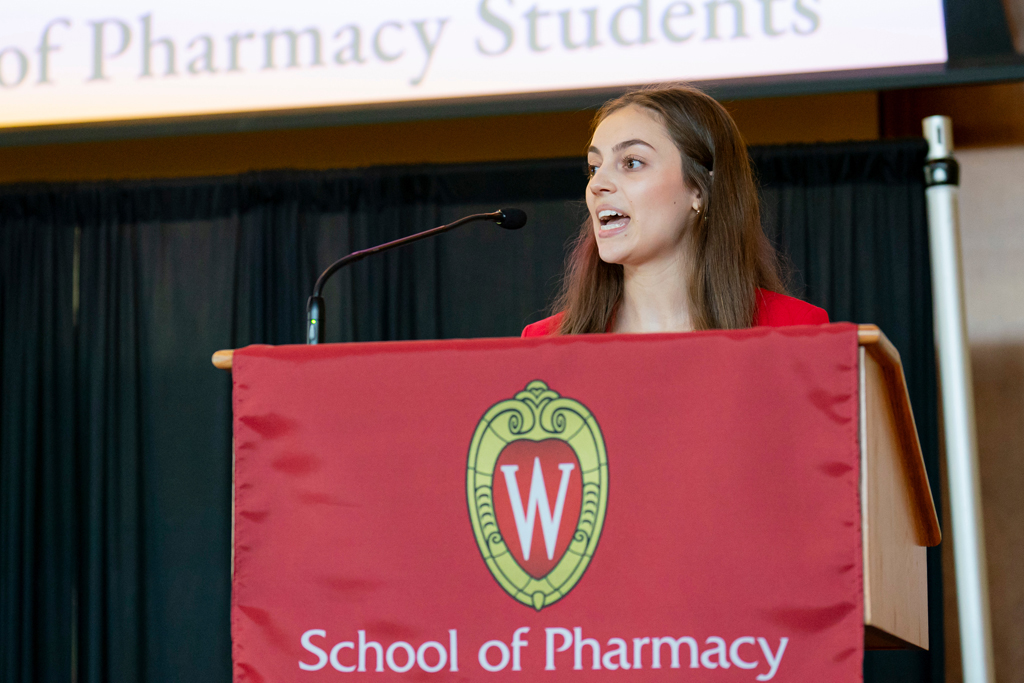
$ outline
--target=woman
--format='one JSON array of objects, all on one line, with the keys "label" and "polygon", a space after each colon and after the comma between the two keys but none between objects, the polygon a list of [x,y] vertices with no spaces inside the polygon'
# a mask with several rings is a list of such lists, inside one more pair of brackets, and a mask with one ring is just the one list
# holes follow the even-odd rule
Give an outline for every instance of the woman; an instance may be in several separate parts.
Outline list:
[{"label": "woman", "polygon": [[586,200],[589,215],[569,257],[563,287],[554,309],[562,312],[526,327],[523,337],[556,334],[678,332],[697,330],[828,323],[826,311],[783,294],[775,251],[762,231],[756,190],[746,148],[732,117],[714,99],[695,89],[682,86],[634,91],[606,103],[596,115],[596,125],[588,155],[589,181]]}]

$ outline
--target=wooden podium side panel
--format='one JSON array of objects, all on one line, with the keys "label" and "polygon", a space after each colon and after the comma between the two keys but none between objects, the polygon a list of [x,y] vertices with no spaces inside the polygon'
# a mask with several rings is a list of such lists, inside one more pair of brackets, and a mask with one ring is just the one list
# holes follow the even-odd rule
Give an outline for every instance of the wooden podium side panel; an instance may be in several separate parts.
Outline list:
[{"label": "wooden podium side panel", "polygon": [[862,465],[862,507],[866,644],[871,649],[903,648],[910,644],[927,649],[928,642],[926,548],[919,543],[917,512],[909,469],[903,454],[890,392],[883,369],[877,361],[861,347]]}]

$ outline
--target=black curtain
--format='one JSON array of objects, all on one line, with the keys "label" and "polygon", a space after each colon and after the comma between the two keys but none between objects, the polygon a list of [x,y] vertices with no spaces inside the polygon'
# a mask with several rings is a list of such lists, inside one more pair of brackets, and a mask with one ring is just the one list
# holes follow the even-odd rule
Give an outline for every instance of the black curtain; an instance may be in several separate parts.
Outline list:
[{"label": "black curtain", "polygon": [[[507,336],[544,315],[562,268],[565,242],[578,230],[585,184],[582,159],[449,167],[401,167],[325,173],[283,172],[214,179],[10,187],[0,190],[0,341],[2,348],[0,411],[0,676],[6,681],[230,681],[229,603],[230,471],[230,376],[210,366],[211,351],[254,343],[300,343],[303,338],[305,300],[318,273],[339,255],[480,211],[517,205],[531,216],[527,228],[514,234],[482,223],[363,262],[337,275],[326,290],[328,341]],[[763,183],[765,228],[792,258],[794,292],[828,309],[833,319],[880,323],[903,355],[930,475],[937,485],[935,392],[926,229],[923,204],[923,142],[754,149],[752,153]],[[868,680],[942,681],[941,580],[932,562],[932,653],[869,654],[864,665]]]},{"label": "black curtain", "polygon": [[75,634],[77,561],[79,556],[76,495],[79,483],[76,452],[73,304],[74,229],[17,202],[0,208],[0,395],[0,681],[70,681]]}]

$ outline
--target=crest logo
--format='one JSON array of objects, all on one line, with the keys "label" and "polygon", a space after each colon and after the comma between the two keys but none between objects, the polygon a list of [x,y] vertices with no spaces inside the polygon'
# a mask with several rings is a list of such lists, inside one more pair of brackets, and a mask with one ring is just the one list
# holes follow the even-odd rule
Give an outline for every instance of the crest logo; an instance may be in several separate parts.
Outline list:
[{"label": "crest logo", "polygon": [[467,496],[471,522],[480,551],[492,575],[511,597],[539,611],[567,595],[581,578],[595,552],[604,522],[608,492],[608,467],[604,441],[599,426],[590,411],[579,402],[561,396],[541,381],[533,381],[520,393],[491,407],[477,426],[470,446],[467,469]]}]

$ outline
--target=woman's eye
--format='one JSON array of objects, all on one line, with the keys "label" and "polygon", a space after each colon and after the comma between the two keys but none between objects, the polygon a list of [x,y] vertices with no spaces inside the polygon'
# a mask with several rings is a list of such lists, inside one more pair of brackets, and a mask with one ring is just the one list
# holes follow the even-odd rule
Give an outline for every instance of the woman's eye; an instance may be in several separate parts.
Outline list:
[{"label": "woman's eye", "polygon": [[597,171],[598,167],[597,165],[590,165],[588,164],[586,168],[586,173],[588,178],[593,178]]},{"label": "woman's eye", "polygon": [[638,159],[634,158],[628,158],[624,160],[625,167],[629,170],[636,170],[641,167],[643,162]]}]

